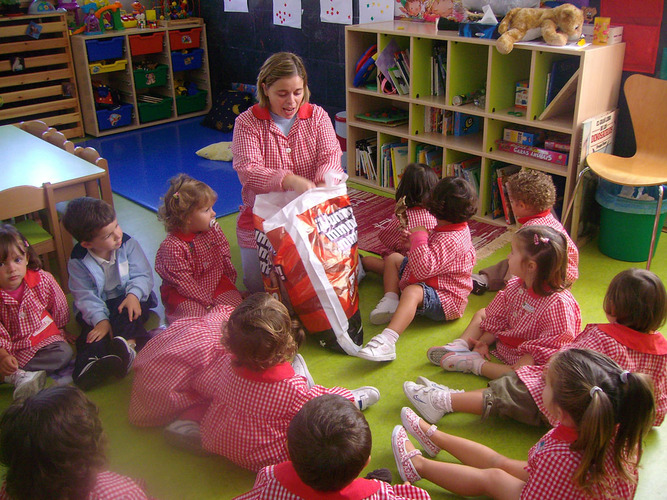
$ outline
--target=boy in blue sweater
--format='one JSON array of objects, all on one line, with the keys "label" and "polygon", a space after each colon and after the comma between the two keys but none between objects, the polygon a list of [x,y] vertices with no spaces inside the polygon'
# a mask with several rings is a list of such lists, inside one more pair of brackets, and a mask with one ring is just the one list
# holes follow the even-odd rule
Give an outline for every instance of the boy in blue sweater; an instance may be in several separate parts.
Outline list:
[{"label": "boy in blue sweater", "polygon": [[151,309],[158,304],[153,289],[153,276],[152,269],[138,242],[122,232],[112,206],[102,200],[83,196],[69,202],[63,220],[64,226],[79,243],[74,248],[68,263],[69,287],[74,299],[74,311],[82,332],[76,340],[77,354],[73,376],[74,383],[84,390],[94,387],[112,375],[122,379],[129,371],[135,356],[135,348],[142,347],[149,338],[144,326]]}]

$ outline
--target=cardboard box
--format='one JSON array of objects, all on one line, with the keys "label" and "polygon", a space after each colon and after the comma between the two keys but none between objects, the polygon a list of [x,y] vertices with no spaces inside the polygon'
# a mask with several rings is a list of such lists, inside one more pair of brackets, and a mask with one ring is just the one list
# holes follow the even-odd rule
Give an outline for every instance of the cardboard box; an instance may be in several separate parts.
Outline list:
[{"label": "cardboard box", "polygon": [[[623,40],[622,33],[623,35],[623,26],[616,26],[610,25],[608,31],[609,29],[607,44],[612,44],[621,43]],[[582,33],[584,35],[586,43],[593,43],[594,24],[584,24],[583,26]]]},{"label": "cardboard box", "polygon": [[527,79],[522,81],[516,82],[515,95],[515,108],[527,109],[528,99],[528,92],[529,88]]},{"label": "cardboard box", "polygon": [[505,128],[503,135],[503,140],[506,141],[518,144],[531,146],[535,146],[543,143],[545,136],[544,131],[534,131]]},{"label": "cardboard box", "polygon": [[561,165],[567,165],[568,159],[568,154],[535,147],[521,145],[514,143],[503,141],[496,141],[499,150],[521,155],[543,161]]}]

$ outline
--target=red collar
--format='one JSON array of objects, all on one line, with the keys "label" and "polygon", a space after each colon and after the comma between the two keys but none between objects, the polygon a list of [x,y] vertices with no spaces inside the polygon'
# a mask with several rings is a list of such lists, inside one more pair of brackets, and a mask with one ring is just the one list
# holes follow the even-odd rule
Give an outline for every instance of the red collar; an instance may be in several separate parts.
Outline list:
[{"label": "red collar", "polygon": [[553,438],[567,443],[572,443],[578,439],[578,433],[577,429],[563,425],[563,424],[559,422],[552,433]]},{"label": "red collar", "polygon": [[625,346],[636,351],[647,354],[667,355],[667,341],[659,331],[652,334],[644,333],[634,330],[626,326],[616,323],[611,324],[597,324],[598,328]]},{"label": "red collar", "polygon": [[460,231],[468,226],[467,222],[460,223],[454,223],[437,225],[434,229],[434,231],[439,232],[449,232]]},{"label": "red collar", "polygon": [[38,271],[27,269],[25,274],[24,281],[29,288],[34,288],[38,285],[41,280],[41,277]]},{"label": "red collar", "polygon": [[175,232],[173,233],[172,233],[175,237],[187,243],[189,243],[193,241],[196,236],[196,233],[189,233]]},{"label": "red collar", "polygon": [[339,491],[331,492],[326,492],[318,491],[305,484],[299,477],[296,472],[292,463],[288,461],[274,466],[274,474],[279,483],[292,494],[302,498],[322,500],[349,500],[367,498],[376,493],[380,488],[380,482],[359,478],[355,479],[348,485]]},{"label": "red collar", "polygon": [[[518,278],[520,285],[528,294],[531,298],[536,299],[544,298],[545,296],[537,294],[532,287],[530,288],[527,287],[524,280],[522,278]],[[547,292],[547,296],[552,294],[554,292],[548,288],[545,291]]]},{"label": "red collar", "polygon": [[546,217],[551,213],[551,209],[548,209],[544,211],[536,214],[524,217],[518,218],[517,221],[522,225],[529,221],[534,219]]},{"label": "red collar", "polygon": [[[261,107],[259,104],[255,104],[251,109],[253,114],[257,119],[266,120],[272,120],[269,109],[265,107]],[[308,119],[312,117],[313,113],[313,106],[309,103],[306,102],[301,105],[297,113],[298,119]]]},{"label": "red collar", "polygon": [[234,366],[234,371],[240,376],[251,381],[262,382],[277,382],[294,377],[295,373],[290,363],[285,362],[261,371],[254,371],[244,367]]}]

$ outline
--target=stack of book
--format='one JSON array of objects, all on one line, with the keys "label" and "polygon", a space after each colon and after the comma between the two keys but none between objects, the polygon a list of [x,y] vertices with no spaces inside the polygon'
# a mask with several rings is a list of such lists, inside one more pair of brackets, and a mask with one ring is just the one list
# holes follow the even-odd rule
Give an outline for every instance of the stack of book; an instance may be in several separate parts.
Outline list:
[{"label": "stack of book", "polygon": [[424,116],[424,132],[428,133],[432,132],[444,134],[451,134],[453,125],[452,111],[426,106]]},{"label": "stack of book", "polygon": [[394,51],[393,59],[387,69],[390,79],[397,91],[398,95],[407,95],[410,91],[410,57],[408,49]]},{"label": "stack of book", "polygon": [[[499,150],[521,155],[539,160],[562,165],[567,165],[570,141],[569,136],[562,134],[545,135],[544,131],[532,129],[528,127],[513,126],[504,128],[503,139],[496,141],[498,146]],[[548,144],[552,149],[547,148],[547,144]]]},{"label": "stack of book", "polygon": [[361,139],[356,142],[356,153],[355,176],[362,177],[371,180],[375,180],[377,176],[376,160],[377,156],[377,140],[374,136],[367,139]]},{"label": "stack of book", "polygon": [[416,159],[418,163],[429,165],[435,172],[439,178],[442,176],[443,148],[441,147],[421,143],[416,145],[415,152],[416,150]]},{"label": "stack of book", "polygon": [[511,165],[500,162],[493,162],[491,165],[492,178],[491,176],[491,203],[490,210],[493,218],[504,217],[508,225],[514,224],[515,220],[505,184],[509,176],[519,171],[522,167],[515,165]]},{"label": "stack of book", "polygon": [[408,164],[408,146],[407,142],[395,142],[393,143],[386,143],[381,146],[381,157],[380,176],[378,180],[380,181],[380,186],[390,188],[396,188]]},{"label": "stack of book", "polygon": [[446,49],[446,45],[441,45],[439,46],[434,46],[430,60],[431,66],[431,95],[438,96],[445,96],[446,66],[446,58],[447,54]]},{"label": "stack of book", "polygon": [[474,187],[477,194],[479,195],[480,178],[481,170],[481,158],[474,156],[461,161],[447,164],[445,174],[447,176],[455,176],[464,178],[467,181]]}]

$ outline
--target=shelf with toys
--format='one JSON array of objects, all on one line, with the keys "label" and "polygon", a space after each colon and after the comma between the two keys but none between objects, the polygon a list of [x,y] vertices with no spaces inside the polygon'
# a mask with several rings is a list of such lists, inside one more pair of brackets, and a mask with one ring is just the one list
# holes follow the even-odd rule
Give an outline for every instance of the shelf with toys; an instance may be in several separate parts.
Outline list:
[{"label": "shelf with toys", "polygon": [[[102,34],[74,35],[71,39],[82,111],[86,133],[95,136],[102,136],[125,130],[158,124],[207,113],[211,107],[210,88],[205,26],[199,18],[186,18],[167,25],[147,29],[135,28],[107,31]],[[102,69],[113,68],[117,71],[92,72],[93,65],[99,65]],[[99,88],[108,88],[111,100],[100,95]]]},{"label": "shelf with toys", "polygon": [[[517,43],[509,54],[503,55],[496,49],[495,40],[462,37],[452,31],[439,31],[435,24],[404,21],[390,21],[346,27],[346,83],[348,174],[353,181],[391,192],[395,190],[395,182],[384,184],[384,179],[394,179],[393,171],[382,175],[368,175],[394,166],[383,163],[382,148],[387,142],[401,140],[407,145],[409,162],[427,160],[441,176],[453,171],[464,172],[463,166],[474,163],[478,178],[479,202],[477,218],[500,224],[505,223],[494,204],[495,169],[508,165],[516,165],[550,173],[561,190],[563,201],[567,203],[578,174],[582,121],[616,108],[619,96],[625,44],[572,46],[556,47],[537,42]],[[371,56],[376,60],[377,68],[401,66],[403,60],[407,88],[390,91],[405,82],[392,80],[391,85],[364,66]],[[532,133],[536,143],[520,143],[518,132]],[[383,116],[399,117],[388,123],[372,119]],[[377,143],[370,154],[365,146],[370,142]],[[363,152],[364,163],[357,162],[359,151]],[[549,150],[544,147],[546,139],[552,147],[561,149]]]}]

